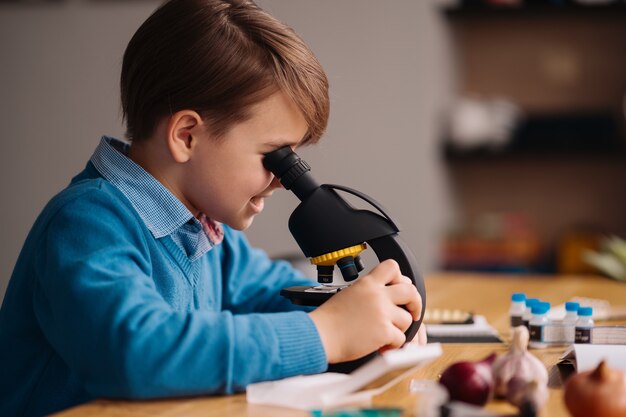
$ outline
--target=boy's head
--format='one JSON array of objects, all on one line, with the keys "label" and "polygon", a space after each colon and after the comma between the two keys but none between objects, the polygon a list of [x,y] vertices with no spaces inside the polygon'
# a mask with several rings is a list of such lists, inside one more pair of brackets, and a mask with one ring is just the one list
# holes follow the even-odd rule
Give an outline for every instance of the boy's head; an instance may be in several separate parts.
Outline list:
[{"label": "boy's head", "polygon": [[129,156],[159,180],[197,217],[200,213],[241,230],[248,227],[256,214],[262,211],[264,201],[280,184],[262,164],[264,154],[284,145],[295,146],[318,141],[326,127],[329,112],[328,83],[323,69],[312,53],[292,30],[260,9],[251,0],[170,0],[154,12],[138,30],[131,40],[124,55],[121,80],[122,105],[129,139],[133,142]]},{"label": "boy's head", "polygon": [[251,106],[279,91],[287,95],[300,110],[308,126],[308,131],[303,143],[316,142],[321,136],[327,125],[329,111],[328,84],[324,71],[314,55],[293,30],[266,13],[250,0],[170,0],[157,9],[139,28],[129,43],[124,55],[121,78],[122,109],[127,129],[127,137],[136,144],[150,137],[160,119],[183,109],[193,109],[204,119],[213,136],[222,137],[234,124],[246,120],[250,115]]}]

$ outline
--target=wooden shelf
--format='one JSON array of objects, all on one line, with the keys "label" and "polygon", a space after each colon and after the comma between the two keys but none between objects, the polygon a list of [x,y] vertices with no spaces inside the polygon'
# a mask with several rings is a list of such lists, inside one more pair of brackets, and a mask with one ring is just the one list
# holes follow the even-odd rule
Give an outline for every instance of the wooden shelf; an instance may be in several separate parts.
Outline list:
[{"label": "wooden shelf", "polygon": [[534,3],[517,6],[495,6],[483,4],[475,2],[463,2],[458,6],[453,6],[443,7],[442,10],[449,18],[482,17],[491,17],[495,18],[508,17],[529,17],[541,15],[549,15],[553,16],[558,15],[565,16],[569,15],[588,16],[611,16],[615,17],[616,14],[626,16],[626,3],[621,2],[603,5],[585,5],[569,1],[564,4]]},{"label": "wooden shelf", "polygon": [[626,160],[626,140],[620,136],[621,126],[621,121],[609,111],[597,111],[597,112],[536,115],[523,120],[513,133],[513,137],[509,144],[502,148],[494,148],[487,145],[467,150],[455,145],[453,140],[443,140],[443,152],[445,159],[449,161],[510,159],[545,158],[587,159],[594,160],[601,159],[622,161]]},{"label": "wooden shelf", "polygon": [[626,162],[626,147],[605,148],[571,149],[546,148],[526,149],[522,149],[511,147],[499,149],[492,149],[488,147],[483,147],[466,150],[464,149],[459,149],[449,145],[443,145],[442,150],[443,158],[449,163],[462,163],[498,161],[530,161],[537,162],[543,160],[567,160],[586,161],[591,162],[600,160],[608,163],[613,162],[622,164]]}]

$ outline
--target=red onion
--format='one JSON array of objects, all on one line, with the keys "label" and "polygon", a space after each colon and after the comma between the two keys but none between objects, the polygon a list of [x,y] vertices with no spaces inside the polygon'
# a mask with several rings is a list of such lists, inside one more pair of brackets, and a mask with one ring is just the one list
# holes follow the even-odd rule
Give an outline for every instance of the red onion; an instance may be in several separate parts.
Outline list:
[{"label": "red onion", "polygon": [[451,400],[460,401],[481,406],[486,404],[491,397],[493,392],[494,384],[491,367],[497,355],[493,353],[481,361],[475,362],[464,361],[455,363],[449,366],[443,373],[440,378],[440,383],[446,387]]}]

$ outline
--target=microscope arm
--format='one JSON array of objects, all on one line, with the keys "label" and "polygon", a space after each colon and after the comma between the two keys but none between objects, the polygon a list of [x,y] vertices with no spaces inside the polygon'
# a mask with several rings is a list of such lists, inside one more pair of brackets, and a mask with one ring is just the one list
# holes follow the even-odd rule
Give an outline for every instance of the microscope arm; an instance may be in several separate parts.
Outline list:
[{"label": "microscope arm", "polygon": [[378,202],[371,197],[359,191],[349,187],[341,185],[333,184],[323,184],[323,186],[332,189],[340,190],[353,195],[365,201],[378,210],[389,223],[396,232],[400,230],[396,223],[392,219],[387,213],[383,206]]}]

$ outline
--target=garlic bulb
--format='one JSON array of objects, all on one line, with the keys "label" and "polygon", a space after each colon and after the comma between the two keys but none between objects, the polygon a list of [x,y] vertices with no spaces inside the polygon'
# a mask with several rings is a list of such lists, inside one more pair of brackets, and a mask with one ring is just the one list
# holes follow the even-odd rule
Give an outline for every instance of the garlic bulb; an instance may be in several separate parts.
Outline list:
[{"label": "garlic bulb", "polygon": [[520,409],[533,410],[533,414],[536,414],[547,401],[549,394],[547,385],[538,383],[534,380],[529,381],[516,377],[512,377],[507,384],[507,393],[506,398],[508,402],[516,406]]},{"label": "garlic bulb", "polygon": [[[535,382],[540,389],[547,385],[548,379],[548,374],[546,368],[540,360],[526,350],[529,338],[528,328],[522,326],[514,327],[513,334],[513,340],[508,352],[504,355],[496,359],[492,366],[492,370],[495,386],[495,395],[500,398],[511,397],[515,397],[515,394],[509,394],[508,384],[512,377],[522,381],[531,382]],[[512,386],[524,386],[524,384],[518,383]]]}]

